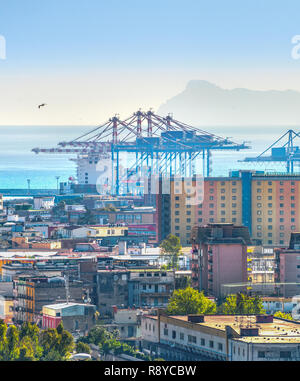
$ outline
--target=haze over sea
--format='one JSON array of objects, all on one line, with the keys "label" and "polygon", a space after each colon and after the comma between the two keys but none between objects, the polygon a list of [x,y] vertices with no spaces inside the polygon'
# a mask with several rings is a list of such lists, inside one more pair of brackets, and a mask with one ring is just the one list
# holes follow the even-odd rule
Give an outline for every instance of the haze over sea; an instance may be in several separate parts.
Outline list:
[{"label": "haze over sea", "polygon": [[[72,155],[50,154],[36,154],[30,151],[34,147],[47,148],[55,148],[60,141],[70,141],[95,127],[93,126],[0,126],[0,189],[7,188],[27,188],[27,179],[30,179],[30,185],[32,189],[56,189],[56,176],[60,176],[59,181],[67,181],[68,177],[76,175],[76,164],[69,159],[76,156]],[[228,170],[245,169],[254,169],[279,172],[283,172],[286,168],[282,165],[275,165],[269,162],[265,165],[258,164],[241,163],[237,161],[247,156],[255,156],[260,153],[272,143],[288,129],[287,127],[241,127],[202,127],[200,128],[224,137],[229,137],[236,142],[250,141],[251,149],[239,152],[221,151],[212,153],[213,169],[211,174],[215,176],[228,175]],[[299,131],[298,127],[293,127],[294,131]]]}]

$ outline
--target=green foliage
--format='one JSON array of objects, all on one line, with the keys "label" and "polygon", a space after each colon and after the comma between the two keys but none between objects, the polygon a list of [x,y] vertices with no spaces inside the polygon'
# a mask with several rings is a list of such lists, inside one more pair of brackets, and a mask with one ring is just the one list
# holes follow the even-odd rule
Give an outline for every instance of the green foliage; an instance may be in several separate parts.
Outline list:
[{"label": "green foliage", "polygon": [[169,267],[175,269],[179,268],[178,267],[178,259],[181,253],[182,247],[180,243],[180,239],[176,236],[171,234],[169,234],[167,238],[163,240],[160,246],[160,247],[162,251],[162,257],[166,259],[167,259]]},{"label": "green foliage", "polygon": [[9,356],[9,360],[13,361],[18,359],[20,354],[19,341],[19,332],[17,328],[13,325],[11,326],[10,326],[6,333],[7,343],[8,350]]},{"label": "green foliage", "polygon": [[94,344],[98,346],[101,352],[105,355],[109,353],[113,353],[117,355],[120,354],[127,354],[139,358],[146,360],[152,360],[150,356],[146,356],[138,351],[133,347],[125,343],[121,343],[118,339],[119,335],[119,331],[115,330],[112,332],[107,331],[104,326],[98,325],[91,329],[86,337],[81,337],[77,343],[77,347],[81,343],[90,344]]},{"label": "green foliage", "polygon": [[261,314],[266,312],[263,308],[261,297],[257,296],[252,297],[241,293],[237,293],[236,295],[229,295],[226,299],[224,303],[219,307],[218,312],[222,314]]},{"label": "green foliage", "polygon": [[8,342],[7,339],[6,332],[7,334],[7,326],[3,320],[0,320],[0,361],[5,361],[9,360]]},{"label": "green foliage", "polygon": [[78,224],[83,225],[93,225],[97,223],[97,221],[95,217],[92,213],[91,210],[87,209],[85,213],[79,218],[78,223]]},{"label": "green foliage", "polygon": [[188,286],[186,289],[175,290],[170,298],[169,303],[167,309],[167,313],[171,315],[204,314],[212,314],[216,312],[216,306],[214,302],[205,297],[203,292],[200,292]]},{"label": "green foliage", "polygon": [[60,361],[68,359],[71,353],[74,349],[74,341],[72,336],[68,331],[64,330],[62,323],[55,329],[49,329],[41,331],[39,329],[36,325],[26,322],[20,327],[12,325],[8,327],[3,320],[0,320],[0,361],[35,361],[39,360],[46,361]]},{"label": "green foliage", "polygon": [[291,314],[282,312],[281,311],[277,311],[274,313],[274,317],[280,318],[288,320],[294,320]]},{"label": "green foliage", "polygon": [[84,343],[80,341],[78,341],[76,345],[76,352],[79,353],[85,353],[90,354],[91,350],[88,344]]}]

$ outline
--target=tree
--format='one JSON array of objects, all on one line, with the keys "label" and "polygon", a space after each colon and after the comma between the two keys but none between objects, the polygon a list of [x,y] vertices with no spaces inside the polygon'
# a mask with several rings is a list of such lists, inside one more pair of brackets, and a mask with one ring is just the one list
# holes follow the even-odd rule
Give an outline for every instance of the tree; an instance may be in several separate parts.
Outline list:
[{"label": "tree", "polygon": [[80,341],[78,341],[76,345],[76,352],[79,353],[85,353],[90,354],[91,350],[88,344],[84,343]]},{"label": "tree", "polygon": [[219,313],[226,314],[260,314],[265,313],[263,307],[261,298],[259,296],[251,297],[245,294],[241,293],[237,293],[236,295],[233,294],[228,296],[223,304],[219,308]]},{"label": "tree", "polygon": [[175,290],[172,295],[169,302],[167,309],[168,314],[176,315],[199,314],[212,314],[216,312],[216,306],[214,302],[205,297],[203,292],[200,292],[188,286],[186,289]]},{"label": "tree", "polygon": [[6,361],[9,359],[8,354],[9,356],[7,337],[6,335],[7,331],[7,326],[4,321],[5,320],[0,320],[0,361]]},{"label": "tree", "polygon": [[96,219],[91,210],[89,209],[87,209],[85,213],[79,218],[78,223],[78,224],[83,225],[93,225],[97,223]]},{"label": "tree", "polygon": [[34,361],[35,359],[35,346],[32,340],[29,336],[24,336],[20,342],[20,348],[19,361]]},{"label": "tree", "polygon": [[178,259],[181,252],[182,248],[179,237],[175,236],[176,235],[169,234],[167,238],[163,240],[160,246],[162,250],[162,257],[166,258],[170,267],[174,269],[177,269],[178,265]]},{"label": "tree", "polygon": [[20,352],[19,345],[19,332],[16,326],[13,325],[9,327],[6,334],[7,340],[7,344],[9,356],[9,360],[13,361],[18,359],[19,357]]},{"label": "tree", "polygon": [[57,345],[59,337],[56,329],[50,328],[47,329],[41,332],[40,339],[40,343],[43,348],[43,355],[41,359],[45,361],[56,361],[51,359],[53,358],[59,358],[61,357],[58,351],[57,350]]}]

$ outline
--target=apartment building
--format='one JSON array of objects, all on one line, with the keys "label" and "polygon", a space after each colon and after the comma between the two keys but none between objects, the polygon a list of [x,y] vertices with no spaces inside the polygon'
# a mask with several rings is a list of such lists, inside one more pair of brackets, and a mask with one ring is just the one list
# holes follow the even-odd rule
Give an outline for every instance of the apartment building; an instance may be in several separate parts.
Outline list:
[{"label": "apartment building", "polygon": [[[247,226],[256,245],[279,246],[284,246],[288,245],[291,232],[300,230],[300,175],[292,174],[267,174],[256,171],[231,171],[228,177],[211,177],[203,179],[203,195],[195,193],[197,183],[196,178],[184,178],[180,179],[170,177],[170,195],[162,194],[161,186],[158,196],[157,208],[159,228],[163,233],[159,239],[163,239],[170,233],[177,235],[181,240],[182,245],[190,245],[191,230],[194,225],[201,226],[210,223],[230,223]],[[171,222],[169,228],[165,222],[169,216]],[[169,199],[169,205],[164,201]]]},{"label": "apartment building", "polygon": [[222,296],[222,285],[230,283],[238,283],[247,282],[248,278],[247,269],[247,245],[251,244],[249,232],[247,227],[240,226],[236,226],[232,224],[208,224],[207,226],[197,227],[193,228],[191,240],[193,244],[192,255],[192,286],[200,291],[204,290],[208,294],[217,297]]},{"label": "apartment building", "polygon": [[166,307],[170,297],[174,291],[175,285],[175,281],[174,272],[165,270],[153,269],[149,270],[144,269],[140,270],[131,270],[130,275],[130,279],[128,283],[128,302],[130,307],[136,306],[143,307]]},{"label": "apartment building", "polygon": [[280,289],[280,294],[286,297],[292,297],[300,294],[300,233],[292,233],[290,241],[288,248],[275,248],[275,259],[276,263],[275,270],[275,280],[281,284],[277,287]]},{"label": "apartment building", "polygon": [[53,277],[49,278],[45,276],[21,276],[13,280],[14,310],[14,323],[22,323],[26,321],[36,323],[40,325],[42,322],[42,309],[44,305],[67,301],[67,293],[69,293],[69,300],[78,303],[83,301],[83,282],[77,281],[69,282],[68,291],[67,290],[65,280],[63,277]]},{"label": "apartment building", "polygon": [[143,341],[143,347],[148,349],[157,356],[169,360],[175,360],[184,361],[193,360],[246,361],[300,361],[300,326],[298,322],[291,321],[275,318],[271,315],[246,316],[240,315],[208,315],[166,316],[159,313],[157,316],[147,315],[142,316],[141,329]]}]

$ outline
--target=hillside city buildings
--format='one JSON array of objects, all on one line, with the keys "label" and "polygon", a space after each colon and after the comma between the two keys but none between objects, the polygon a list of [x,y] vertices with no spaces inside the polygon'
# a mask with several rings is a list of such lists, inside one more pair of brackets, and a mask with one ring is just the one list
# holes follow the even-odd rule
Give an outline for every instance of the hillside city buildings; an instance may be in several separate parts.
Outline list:
[{"label": "hillside city buildings", "polygon": [[[203,178],[199,185],[194,177],[180,178],[171,176],[168,187],[159,177],[155,194],[148,193],[143,196],[106,196],[89,193],[59,194],[48,196],[0,197],[0,316],[9,324],[21,324],[26,321],[38,324],[41,329],[54,328],[61,322],[77,338],[86,334],[97,322],[96,314],[100,314],[102,323],[109,330],[119,329],[121,341],[131,344],[148,354],[170,360],[211,360],[234,361],[298,360],[300,356],[300,340],[298,322],[272,317],[276,311],[291,313],[298,307],[294,298],[300,291],[300,232],[299,200],[300,184],[298,175],[266,174],[254,171],[236,171],[225,177]],[[247,316],[207,315],[167,316],[165,310],[174,291],[190,285],[216,302],[229,295],[241,292],[261,297],[266,314]],[[177,269],[169,268],[159,244],[170,234],[177,236],[182,246]]]}]

